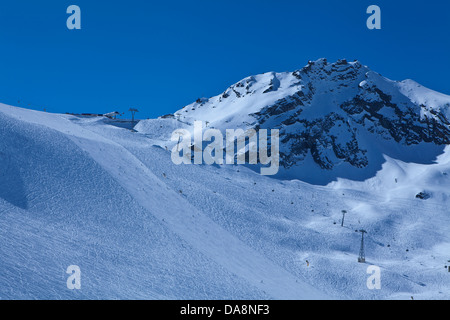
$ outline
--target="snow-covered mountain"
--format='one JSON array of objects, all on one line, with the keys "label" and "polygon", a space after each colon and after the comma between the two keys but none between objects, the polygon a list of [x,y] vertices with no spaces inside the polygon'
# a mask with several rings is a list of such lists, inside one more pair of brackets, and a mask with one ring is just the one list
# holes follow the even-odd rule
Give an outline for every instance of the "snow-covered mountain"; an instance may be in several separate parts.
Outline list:
[{"label": "snow-covered mountain", "polygon": [[330,64],[325,59],[309,62],[304,68],[292,72],[278,73],[272,72],[246,78],[233,85],[216,97],[199,99],[176,113],[173,117],[179,121],[190,124],[197,120],[207,122],[210,127],[224,130],[236,128],[251,129],[279,129],[281,138],[280,157],[282,169],[279,176],[285,178],[295,178],[314,183],[326,184],[340,177],[362,180],[371,177],[380,169],[383,162],[382,154],[408,162],[431,163],[450,142],[450,97],[428,89],[411,80],[399,82],[384,78],[359,62],[338,61]]},{"label": "snow-covered mountain", "polygon": [[[341,61],[332,64],[320,59],[293,73],[270,73],[245,79],[215,98],[201,99],[174,114],[157,119],[141,121],[133,130],[116,127],[110,119],[43,113],[0,104],[0,299],[390,299],[450,299],[450,226],[450,148],[448,144],[449,97],[429,90],[411,81],[396,82],[385,79],[358,63]],[[252,128],[280,128],[283,169],[279,179],[264,176],[246,166],[175,165],[171,160],[171,133],[178,128],[190,129],[194,120],[208,121],[208,127],[221,129]],[[81,271],[81,290],[68,290],[66,267],[78,265]],[[369,265],[379,266],[381,273],[381,290],[370,290],[367,285]],[[358,263],[362,229],[368,231],[365,240],[366,263]],[[342,227],[343,209],[347,213]]]}]

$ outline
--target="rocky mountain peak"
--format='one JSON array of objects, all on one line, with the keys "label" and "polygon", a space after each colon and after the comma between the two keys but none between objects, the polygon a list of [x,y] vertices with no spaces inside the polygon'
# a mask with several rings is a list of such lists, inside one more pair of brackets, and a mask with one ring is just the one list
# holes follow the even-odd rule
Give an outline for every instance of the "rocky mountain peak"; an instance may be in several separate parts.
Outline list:
[{"label": "rocky mountain peak", "polygon": [[[306,66],[296,71],[279,73],[273,72],[248,77],[231,86],[220,95],[211,98],[201,99],[177,112],[174,117],[178,120],[188,124],[196,120],[207,121],[211,127],[222,129],[232,128],[253,129],[279,129],[281,141],[280,152],[281,164],[287,177],[305,177],[300,172],[307,167],[309,172],[319,169],[324,177],[323,170],[337,173],[330,175],[336,178],[343,172],[369,172],[373,174],[374,170],[381,167],[380,158],[384,155],[401,157],[407,155],[405,160],[416,161],[424,160],[415,155],[419,146],[430,144],[434,147],[441,147],[450,144],[450,97],[430,90],[410,80],[400,82],[387,79],[357,61],[350,62],[342,59],[330,64],[325,58],[309,62]],[[433,152],[425,161],[430,161],[438,155]]]}]

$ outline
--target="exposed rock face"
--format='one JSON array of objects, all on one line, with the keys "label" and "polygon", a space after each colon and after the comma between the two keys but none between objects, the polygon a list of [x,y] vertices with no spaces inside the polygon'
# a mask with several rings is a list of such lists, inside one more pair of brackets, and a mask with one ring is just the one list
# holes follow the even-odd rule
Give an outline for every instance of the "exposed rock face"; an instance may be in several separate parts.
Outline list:
[{"label": "exposed rock face", "polygon": [[[355,125],[359,125],[387,140],[392,139],[399,143],[410,145],[422,143],[450,144],[449,121],[440,110],[430,109],[430,115],[421,116],[420,109],[428,109],[423,105],[418,106],[411,101],[406,101],[404,96],[396,99],[389,92],[385,92],[376,85],[376,80],[383,79],[357,62],[350,64],[345,61],[340,61],[329,65],[324,59],[316,62],[310,62],[307,66],[293,74],[303,85],[301,90],[292,95],[283,98],[253,114],[258,124],[255,128],[259,128],[267,122],[281,115],[285,115],[283,120],[273,126],[281,129],[282,142],[285,147],[281,156],[283,166],[288,167],[302,161],[309,152],[317,164],[323,169],[332,169],[336,159],[345,161],[358,168],[369,165],[365,150],[359,146]],[[330,112],[322,115],[316,119],[309,119],[301,115],[305,108],[314,108],[314,99],[318,96],[328,95],[330,101],[332,96],[339,96],[349,91],[354,91],[329,107]]]},{"label": "exposed rock face", "polygon": [[431,91],[410,80],[400,82],[388,80],[357,61],[351,62],[341,60],[329,64],[326,59],[311,61],[302,69],[289,73],[269,73],[262,75],[249,77],[228,88],[222,95],[207,99],[201,99],[176,113],[176,118],[187,123],[197,120],[208,121],[212,127],[227,128],[279,129],[281,140],[280,153],[281,165],[286,169],[301,165],[309,156],[321,169],[332,170],[338,164],[346,163],[355,168],[364,168],[370,165],[370,157],[367,146],[375,142],[382,145],[385,140],[404,146],[412,146],[424,143],[432,143],[436,145],[450,145],[450,97]]}]

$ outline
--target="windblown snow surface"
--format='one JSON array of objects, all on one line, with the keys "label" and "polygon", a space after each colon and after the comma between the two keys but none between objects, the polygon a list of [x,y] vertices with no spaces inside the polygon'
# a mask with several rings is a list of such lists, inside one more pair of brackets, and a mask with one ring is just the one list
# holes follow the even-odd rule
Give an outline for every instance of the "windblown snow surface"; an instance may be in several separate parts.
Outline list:
[{"label": "windblown snow surface", "polygon": [[[112,126],[102,118],[84,118],[68,115],[50,114],[0,104],[0,299],[412,299],[450,299],[450,274],[445,267],[450,264],[450,215],[449,211],[450,169],[450,150],[447,146],[431,164],[407,163],[385,155],[382,167],[374,176],[363,181],[338,179],[326,185],[317,185],[295,180],[283,180],[264,176],[244,166],[174,165],[171,160],[170,147],[165,149],[166,136],[180,125],[175,119],[143,121],[137,128],[138,132]],[[75,264],[81,268],[81,290],[68,290],[66,268]],[[381,290],[369,290],[367,269],[371,264],[381,267]],[[366,263],[358,263],[361,234],[355,231],[366,229]],[[416,199],[419,192],[429,193],[430,199]],[[342,210],[346,210],[345,225],[341,228]]]}]

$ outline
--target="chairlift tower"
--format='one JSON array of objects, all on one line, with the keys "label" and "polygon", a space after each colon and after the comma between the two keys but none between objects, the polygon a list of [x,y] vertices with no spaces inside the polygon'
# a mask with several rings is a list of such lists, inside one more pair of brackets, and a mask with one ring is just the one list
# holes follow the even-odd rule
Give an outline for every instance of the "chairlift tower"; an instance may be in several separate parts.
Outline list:
[{"label": "chairlift tower", "polygon": [[345,227],[344,226],[345,215],[347,214],[347,211],[345,210],[343,210],[341,211],[343,215],[341,223],[341,227]]},{"label": "chairlift tower", "polygon": [[364,263],[366,262],[365,257],[364,238],[364,234],[368,233],[364,230],[360,230],[359,232],[361,232],[362,236],[361,242],[361,246],[358,261],[360,263]]},{"label": "chairlift tower", "polygon": [[131,111],[132,117],[132,123],[133,123],[135,122],[134,117],[135,119],[135,114],[140,111],[138,111],[138,110],[134,108],[130,108],[129,111],[130,113]]}]

